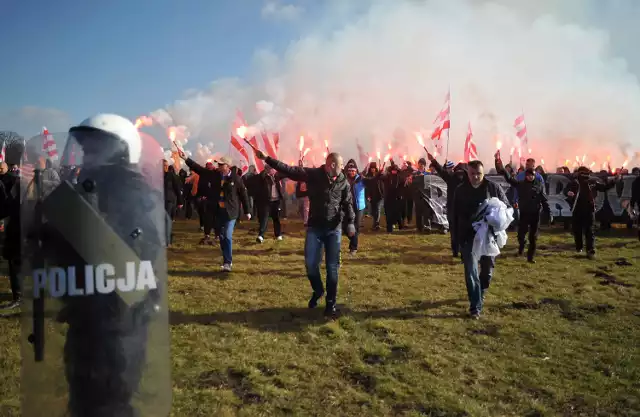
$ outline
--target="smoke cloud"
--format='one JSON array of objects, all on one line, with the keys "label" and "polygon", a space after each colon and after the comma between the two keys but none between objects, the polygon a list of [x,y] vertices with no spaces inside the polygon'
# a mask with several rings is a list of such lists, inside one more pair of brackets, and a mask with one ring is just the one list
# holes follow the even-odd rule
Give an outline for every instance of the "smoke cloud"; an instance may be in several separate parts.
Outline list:
[{"label": "smoke cloud", "polygon": [[[324,152],[324,139],[329,140],[330,148],[356,158],[356,138],[366,152],[386,154],[390,142],[396,155],[424,155],[413,132],[430,132],[450,85],[451,93],[451,121],[449,159],[462,159],[467,126],[470,121],[481,160],[491,161],[498,137],[503,144],[503,157],[517,142],[513,122],[524,110],[533,157],[545,159],[548,168],[586,154],[586,164],[596,162],[599,168],[609,154],[617,167],[626,159],[633,159],[640,146],[634,120],[640,113],[640,85],[635,71],[640,70],[640,59],[626,53],[634,50],[628,35],[640,32],[635,22],[640,21],[640,9],[634,1],[612,1],[606,12],[598,1],[535,2],[507,0],[483,1],[391,1],[369,2],[367,10],[345,19],[342,12],[337,29],[330,6],[326,16],[280,56],[267,51],[257,51],[254,60],[255,71],[249,80],[227,79],[214,81],[207,90],[190,94],[157,114],[170,114],[175,123],[185,125],[191,135],[190,145],[211,143],[217,152],[226,153],[236,109],[240,109],[253,127],[281,132],[281,158],[290,161],[298,158],[298,136],[313,138],[314,154]],[[427,147],[433,149],[433,143],[426,138]],[[599,27],[592,24],[597,16]]]}]

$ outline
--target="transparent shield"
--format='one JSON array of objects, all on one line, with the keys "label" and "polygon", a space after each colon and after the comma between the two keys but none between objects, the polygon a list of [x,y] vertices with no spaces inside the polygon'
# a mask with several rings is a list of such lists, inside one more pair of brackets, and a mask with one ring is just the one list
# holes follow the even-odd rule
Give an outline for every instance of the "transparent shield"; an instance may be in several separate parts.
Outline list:
[{"label": "transparent shield", "polygon": [[130,163],[126,145],[107,135],[103,137],[97,132],[38,135],[26,142],[20,169],[20,184],[23,294],[22,319],[22,383],[24,416],[168,416],[171,408],[171,393],[167,285],[167,270],[162,160],[161,146],[147,134],[143,138],[142,160]]}]

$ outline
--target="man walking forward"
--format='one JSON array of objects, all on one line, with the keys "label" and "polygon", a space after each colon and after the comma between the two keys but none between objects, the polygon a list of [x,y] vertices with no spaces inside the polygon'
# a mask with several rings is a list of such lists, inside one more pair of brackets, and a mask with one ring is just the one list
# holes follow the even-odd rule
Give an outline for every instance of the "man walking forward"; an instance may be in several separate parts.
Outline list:
[{"label": "man walking forward", "polygon": [[336,304],[338,281],[338,268],[339,264],[343,217],[347,225],[347,233],[349,237],[354,236],[356,231],[354,223],[355,217],[350,186],[343,172],[343,158],[337,153],[331,153],[327,156],[325,164],[318,168],[306,168],[298,166],[290,166],[265,155],[256,148],[255,153],[258,158],[265,160],[268,165],[280,173],[294,181],[306,182],[308,188],[310,208],[304,254],[307,274],[313,292],[308,304],[309,308],[315,308],[319,300],[325,293],[321,279],[320,266],[323,246],[325,250],[326,274],[326,301],[325,316],[337,316]]},{"label": "man walking forward", "polygon": [[456,230],[452,232],[457,234],[464,266],[465,278],[470,304],[470,315],[472,319],[478,319],[482,310],[484,296],[489,287],[495,264],[495,257],[483,256],[479,259],[480,271],[478,267],[478,261],[474,257],[472,253],[475,231],[473,225],[474,219],[480,206],[488,199],[494,197],[498,198],[508,206],[508,201],[501,187],[485,178],[483,165],[481,161],[471,161],[468,165],[467,173],[469,181],[464,181],[455,191],[453,208],[454,212]]}]

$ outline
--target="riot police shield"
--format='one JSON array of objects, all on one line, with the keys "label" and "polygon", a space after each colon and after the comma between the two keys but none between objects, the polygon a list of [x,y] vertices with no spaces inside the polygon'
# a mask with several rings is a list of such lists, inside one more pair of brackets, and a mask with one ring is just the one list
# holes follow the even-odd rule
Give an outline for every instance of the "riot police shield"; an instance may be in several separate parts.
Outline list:
[{"label": "riot police shield", "polygon": [[59,417],[169,416],[171,404],[171,394],[167,286],[167,270],[162,160],[161,147],[155,140],[143,139],[134,133],[124,140],[117,135],[96,129],[74,128],[68,133],[39,135],[26,142],[21,167],[21,211],[23,299],[22,312],[22,366],[23,415]]}]

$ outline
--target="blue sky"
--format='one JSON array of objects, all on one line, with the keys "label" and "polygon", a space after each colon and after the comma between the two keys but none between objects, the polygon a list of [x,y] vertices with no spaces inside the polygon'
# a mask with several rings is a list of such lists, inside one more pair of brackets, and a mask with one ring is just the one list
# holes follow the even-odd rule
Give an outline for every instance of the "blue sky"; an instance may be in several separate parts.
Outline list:
[{"label": "blue sky", "polygon": [[0,112],[5,114],[0,121],[16,126],[0,126],[0,130],[26,128],[17,109],[27,106],[62,110],[74,123],[93,113],[107,111],[134,117],[171,103],[187,89],[203,89],[212,81],[221,77],[244,76],[256,49],[266,47],[281,53],[291,40],[296,39],[300,26],[294,19],[287,19],[287,13],[295,9],[282,9],[286,4],[279,2],[268,17],[264,15],[265,0],[111,0],[98,3],[84,0],[37,1],[33,0],[4,0],[0,8],[4,23],[0,27],[0,51],[6,60],[0,79]]}]

